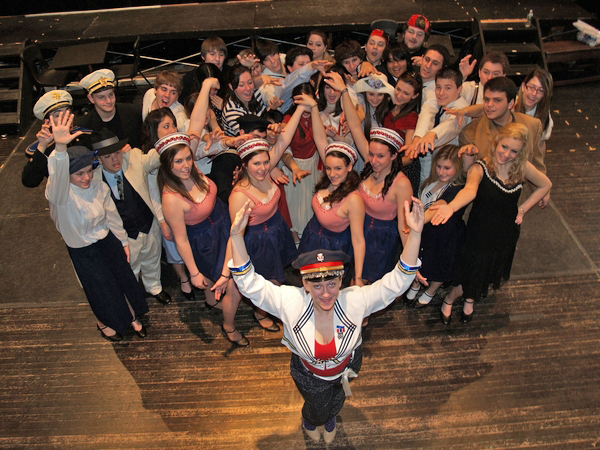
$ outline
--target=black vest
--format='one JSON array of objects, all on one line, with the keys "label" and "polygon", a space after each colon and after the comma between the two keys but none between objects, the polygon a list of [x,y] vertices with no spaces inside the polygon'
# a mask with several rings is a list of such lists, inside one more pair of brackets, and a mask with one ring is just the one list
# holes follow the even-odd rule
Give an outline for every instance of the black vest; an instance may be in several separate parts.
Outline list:
[{"label": "black vest", "polygon": [[129,238],[136,240],[140,232],[147,234],[150,230],[154,219],[154,215],[142,198],[133,188],[124,175],[123,178],[124,201],[116,198],[111,188],[111,194],[123,223],[124,228]]}]

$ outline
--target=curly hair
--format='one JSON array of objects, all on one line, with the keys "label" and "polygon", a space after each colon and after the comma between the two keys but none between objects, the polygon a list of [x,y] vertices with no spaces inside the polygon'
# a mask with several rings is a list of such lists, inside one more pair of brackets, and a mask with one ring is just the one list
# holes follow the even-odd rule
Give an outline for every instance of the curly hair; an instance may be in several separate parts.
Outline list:
[{"label": "curly hair", "polygon": [[510,185],[514,185],[525,180],[525,174],[526,164],[529,158],[529,150],[528,145],[529,133],[527,127],[520,123],[513,122],[504,126],[499,130],[492,143],[490,150],[490,157],[484,161],[487,168],[490,174],[497,175],[497,163],[496,156],[497,148],[502,140],[506,138],[511,138],[519,140],[523,143],[522,149],[518,152],[517,156],[510,166],[508,177],[506,184]]}]

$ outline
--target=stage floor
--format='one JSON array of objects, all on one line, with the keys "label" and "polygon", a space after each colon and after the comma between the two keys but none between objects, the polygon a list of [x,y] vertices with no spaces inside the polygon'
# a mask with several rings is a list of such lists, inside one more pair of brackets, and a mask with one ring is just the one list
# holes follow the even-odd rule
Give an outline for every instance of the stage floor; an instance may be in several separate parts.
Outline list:
[{"label": "stage floor", "polygon": [[[439,295],[430,308],[417,311],[397,303],[382,314],[372,318],[364,334],[364,362],[359,377],[352,383],[353,394],[341,411],[338,436],[331,448],[382,449],[417,448],[590,448],[600,446],[600,261],[598,197],[600,191],[599,83],[556,88],[553,105],[555,126],[546,160],[553,186],[551,206],[544,211],[534,210],[525,217],[511,281],[478,304],[472,322],[467,325],[458,322],[460,306],[456,305],[451,326],[445,327],[439,322]],[[173,276],[167,272],[164,283],[176,298],[167,308],[150,299],[149,337],[143,341],[129,334],[121,344],[111,344],[99,337],[93,316],[74,275],[63,242],[50,219],[42,187],[27,190],[20,183],[23,147],[34,139],[37,123],[23,140],[1,141],[0,188],[4,195],[0,204],[0,279],[3,285],[0,313],[0,448],[114,449],[131,448],[281,449],[320,448],[304,436],[300,426],[301,399],[289,375],[289,351],[280,343],[281,333],[265,333],[253,322],[250,306],[242,305],[236,322],[252,343],[248,349],[232,348],[220,333],[221,314],[207,310],[201,301],[188,302],[180,295]]]}]

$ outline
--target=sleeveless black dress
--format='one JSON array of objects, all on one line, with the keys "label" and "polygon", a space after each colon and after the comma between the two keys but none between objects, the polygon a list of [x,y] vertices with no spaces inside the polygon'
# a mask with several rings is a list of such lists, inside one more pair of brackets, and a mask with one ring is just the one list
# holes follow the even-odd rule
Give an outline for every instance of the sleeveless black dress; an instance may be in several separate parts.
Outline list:
[{"label": "sleeveless black dress", "polygon": [[515,223],[518,210],[518,201],[523,186],[522,182],[513,186],[506,186],[498,179],[490,175],[482,161],[477,161],[482,167],[484,172],[468,221],[465,242],[461,252],[454,284],[463,286],[463,297],[477,300],[486,293],[490,284],[498,288],[502,279],[508,280],[516,247],[520,232],[520,226]]}]

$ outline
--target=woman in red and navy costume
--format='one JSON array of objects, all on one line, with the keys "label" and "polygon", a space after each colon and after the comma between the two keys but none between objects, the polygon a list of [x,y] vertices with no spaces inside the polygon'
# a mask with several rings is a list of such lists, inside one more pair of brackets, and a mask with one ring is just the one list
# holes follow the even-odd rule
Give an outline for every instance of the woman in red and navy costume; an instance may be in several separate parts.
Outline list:
[{"label": "woman in red and navy costume", "polygon": [[399,262],[393,270],[371,285],[362,287],[354,286],[340,290],[345,263],[350,258],[341,251],[317,250],[302,254],[293,264],[302,274],[303,287],[277,286],[256,273],[246,250],[243,235],[251,210],[249,201],[238,211],[231,227],[232,259],[229,263],[235,281],[241,293],[260,308],[279,318],[284,325],[284,336],[281,342],[292,351],[291,375],[305,401],[302,411],[303,428],[310,438],[316,441],[320,440],[320,426],[324,425],[324,443],[332,443],[336,430],[336,415],[342,408],[346,395],[350,395],[349,378],[356,377],[362,363],[361,330],[363,319],[390,304],[409,287],[419,267],[418,255],[424,215],[423,207],[419,200],[413,197],[411,212],[409,202],[405,202],[404,210],[410,231]]}]

